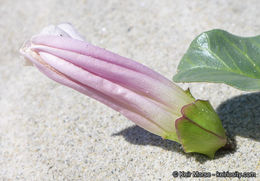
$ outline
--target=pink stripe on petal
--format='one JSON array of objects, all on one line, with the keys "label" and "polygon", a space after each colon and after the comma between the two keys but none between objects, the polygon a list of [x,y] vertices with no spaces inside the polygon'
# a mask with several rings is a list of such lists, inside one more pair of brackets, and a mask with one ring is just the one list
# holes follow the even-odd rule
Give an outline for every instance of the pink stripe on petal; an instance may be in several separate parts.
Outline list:
[{"label": "pink stripe on petal", "polygon": [[177,86],[176,86],[170,81],[158,73],[147,67],[139,63],[127,58],[121,56],[111,52],[102,48],[97,47],[86,42],[73,39],[66,37],[62,37],[46,35],[43,35],[39,36],[34,36],[31,40],[33,44],[44,45],[60,49],[62,49],[82,54],[105,61],[118,65],[125,67],[149,76],[175,89],[175,91],[183,92],[183,90]]},{"label": "pink stripe on petal", "polygon": [[158,125],[134,112],[130,111],[127,104],[123,104],[112,98],[94,89],[75,82],[66,77],[65,75],[59,74],[57,72],[53,71],[40,63],[31,57],[30,58],[34,63],[37,68],[43,73],[53,80],[64,85],[74,89],[82,93],[99,101],[117,111],[141,127],[157,135],[159,135],[163,137],[166,136],[166,132]]},{"label": "pink stripe on petal", "polygon": [[[121,85],[138,93],[160,102],[168,107],[167,109],[174,113],[178,115],[180,114],[180,110],[183,105],[187,104],[187,96],[182,92],[177,92],[172,88],[161,83],[161,82],[146,75],[118,65],[96,59],[91,57],[76,53],[60,49],[49,47],[36,45],[32,47],[33,50],[38,51],[45,52],[61,58],[74,64],[88,71],[106,79]],[[184,95],[186,99],[183,99]]]},{"label": "pink stripe on petal", "polygon": [[40,52],[40,55],[46,63],[54,68],[72,79],[76,80],[83,84],[101,92],[106,95],[111,97],[122,103],[126,102],[131,109],[130,110],[138,113],[144,117],[151,120],[155,120],[155,123],[159,121],[163,128],[167,131],[171,132],[175,131],[174,122],[178,117],[166,111],[158,106],[148,99],[135,93],[130,90],[123,87],[112,82],[97,76],[82,69],[72,64],[52,55],[46,53]]}]

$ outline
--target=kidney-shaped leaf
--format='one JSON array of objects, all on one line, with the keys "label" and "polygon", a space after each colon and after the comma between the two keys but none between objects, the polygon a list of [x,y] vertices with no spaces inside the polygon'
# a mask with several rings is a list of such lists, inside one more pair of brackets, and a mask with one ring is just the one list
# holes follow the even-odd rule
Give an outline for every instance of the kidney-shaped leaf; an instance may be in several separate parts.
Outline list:
[{"label": "kidney-shaped leaf", "polygon": [[194,40],[193,40],[188,50],[183,57],[178,67],[177,74],[172,78],[176,82],[206,82],[225,83],[227,84],[243,90],[260,90],[260,36],[250,37],[239,37],[222,30],[212,30],[201,34]]}]

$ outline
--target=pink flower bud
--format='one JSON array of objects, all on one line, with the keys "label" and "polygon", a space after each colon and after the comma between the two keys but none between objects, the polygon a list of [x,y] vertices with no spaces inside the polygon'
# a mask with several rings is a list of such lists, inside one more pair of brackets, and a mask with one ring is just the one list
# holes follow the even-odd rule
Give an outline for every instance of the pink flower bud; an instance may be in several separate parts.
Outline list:
[{"label": "pink flower bud", "polygon": [[141,127],[164,138],[167,138],[179,142],[175,126],[175,121],[182,116],[181,110],[183,106],[190,104],[195,101],[192,96],[161,75],[154,71],[139,63],[88,43],[80,36],[70,24],[61,24],[57,26],[48,26],[39,34],[32,37],[30,41],[26,42],[20,51],[26,59],[30,61],[43,73],[50,78],[62,84],[70,87],[109,106],[137,124]]}]

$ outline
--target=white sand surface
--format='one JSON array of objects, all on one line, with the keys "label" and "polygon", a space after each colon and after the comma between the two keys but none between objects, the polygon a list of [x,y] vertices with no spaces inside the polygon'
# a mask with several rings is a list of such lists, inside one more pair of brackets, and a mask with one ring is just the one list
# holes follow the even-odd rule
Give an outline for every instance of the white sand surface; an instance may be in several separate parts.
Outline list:
[{"label": "white sand surface", "polygon": [[[237,148],[234,152],[224,151],[218,152],[213,160],[199,154],[185,154],[177,143],[165,140],[149,133],[138,127],[118,113],[96,101],[68,88],[58,84],[41,74],[36,68],[21,66],[22,59],[18,51],[24,41],[40,31],[45,26],[62,22],[71,22],[89,42],[135,60],[154,69],[170,79],[175,74],[179,61],[193,39],[202,32],[216,28],[220,28],[241,36],[252,36],[260,34],[260,0],[239,1],[235,0],[163,0],[159,1],[153,0],[46,0],[42,1],[30,0],[0,0],[0,136],[0,180],[169,180],[173,180],[172,171],[199,171],[210,172],[223,171],[256,172],[260,180],[260,93],[243,92],[222,84],[195,83],[191,84],[178,84],[184,88],[190,87],[192,93],[196,98],[209,99],[223,121],[225,127],[236,141]],[[212,176],[211,180],[218,180]]]}]

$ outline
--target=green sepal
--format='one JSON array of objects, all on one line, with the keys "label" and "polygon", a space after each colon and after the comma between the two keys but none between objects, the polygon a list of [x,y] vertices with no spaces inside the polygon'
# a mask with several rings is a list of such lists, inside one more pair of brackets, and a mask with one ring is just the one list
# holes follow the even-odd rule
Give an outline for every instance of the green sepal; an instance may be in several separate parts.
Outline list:
[{"label": "green sepal", "polygon": [[193,96],[190,91],[189,87],[188,89],[184,91],[188,96],[195,100]]},{"label": "green sepal", "polygon": [[210,157],[210,158],[214,158],[215,152],[226,144],[226,138],[225,131],[222,125],[222,123],[218,116],[208,101],[196,100],[196,101],[183,107],[181,112],[183,116],[175,121],[176,132],[178,136],[179,140],[183,147],[185,152],[195,152],[204,154]]}]

